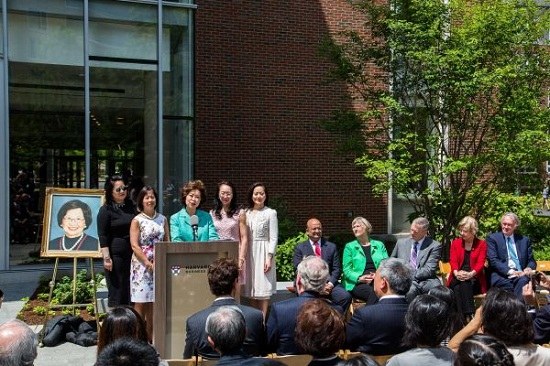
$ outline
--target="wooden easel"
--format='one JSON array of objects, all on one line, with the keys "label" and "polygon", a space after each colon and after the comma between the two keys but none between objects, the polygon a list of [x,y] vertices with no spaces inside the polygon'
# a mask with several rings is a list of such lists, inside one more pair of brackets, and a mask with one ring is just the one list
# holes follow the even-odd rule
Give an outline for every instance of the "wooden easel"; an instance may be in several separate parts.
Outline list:
[{"label": "wooden easel", "polygon": [[[72,308],[72,314],[74,317],[76,308],[84,307],[89,305],[93,305],[97,329],[99,332],[99,321],[97,301],[96,291],[97,285],[96,287],[93,261],[93,257],[84,257],[89,261],[91,278],[90,283],[92,286],[92,292],[93,302],[91,303],[76,304],[77,268],[77,259],[79,258],[74,257],[73,262],[72,299],[72,304],[52,304],[51,302],[55,286],[57,273],[59,265],[59,257],[56,257],[52,279],[49,283],[49,292],[48,303],[46,307],[46,312],[44,320],[44,327],[48,320],[50,309],[63,308]],[[43,346],[41,338],[40,340],[40,346]]]}]

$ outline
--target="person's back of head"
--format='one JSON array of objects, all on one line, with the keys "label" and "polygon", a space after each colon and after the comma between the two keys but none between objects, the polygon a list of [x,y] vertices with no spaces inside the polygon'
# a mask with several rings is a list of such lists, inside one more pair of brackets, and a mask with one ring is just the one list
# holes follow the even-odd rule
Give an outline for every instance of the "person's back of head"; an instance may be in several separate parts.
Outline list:
[{"label": "person's back of head", "polygon": [[306,302],[302,305],[298,314],[297,319],[295,338],[295,342],[302,351],[315,357],[327,357],[333,355],[342,348],[345,340],[345,325],[341,315],[323,299],[315,299]]},{"label": "person's back of head", "polygon": [[32,331],[28,325],[19,320],[12,320],[0,325],[0,365],[5,366],[32,366],[37,356],[37,345],[38,343],[36,334]]},{"label": "person's back of head", "polygon": [[462,329],[465,323],[464,317],[462,313],[458,311],[458,307],[456,299],[453,290],[443,285],[440,285],[429,289],[428,294],[436,297],[446,302],[449,307],[451,322],[450,336],[452,336]]},{"label": "person's back of head", "polygon": [[489,335],[483,334],[474,334],[466,339],[460,344],[455,361],[455,366],[514,366],[514,360],[513,355],[509,352],[504,343]]},{"label": "person's back of head", "polygon": [[414,271],[410,265],[401,259],[395,258],[389,258],[382,260],[378,268],[378,274],[380,277],[385,279],[392,293],[403,296],[407,294],[412,284]]},{"label": "person's back of head", "polygon": [[424,346],[431,347],[437,347],[449,334],[450,323],[449,316],[449,306],[442,300],[431,295],[424,294],[417,296],[410,304],[405,319],[405,325],[406,329],[403,338],[403,344],[414,347]]},{"label": "person's back of head", "polygon": [[490,334],[508,346],[525,345],[533,342],[534,338],[534,331],[532,319],[525,306],[515,295],[500,288],[493,287],[487,293],[482,310],[482,326],[484,334]]},{"label": "person's back of head", "polygon": [[208,268],[207,274],[210,291],[216,296],[226,296],[231,294],[233,290],[239,274],[238,269],[238,265],[234,259],[223,258],[219,258],[212,263]]},{"label": "person's back of head", "polygon": [[246,332],[246,326],[244,317],[240,309],[235,306],[222,306],[208,316],[206,322],[205,328],[209,341],[214,349],[218,350],[222,355],[236,352],[241,348],[245,338]]},{"label": "person's back of head", "polygon": [[340,361],[337,366],[380,366],[378,362],[370,357],[370,356],[366,354],[363,354],[356,357],[353,357],[349,359],[344,361]]},{"label": "person's back of head", "polygon": [[98,355],[104,347],[119,338],[128,337],[147,342],[148,340],[145,323],[142,318],[136,310],[129,306],[119,306],[110,310],[102,323],[99,333],[97,347]]},{"label": "person's back of head", "polygon": [[104,348],[99,354],[95,366],[158,366],[160,362],[158,354],[154,348],[147,342],[135,339],[136,338],[123,337],[115,340]]},{"label": "person's back of head", "polygon": [[327,263],[322,258],[315,256],[308,256],[300,262],[297,268],[297,286],[305,291],[312,291],[320,293],[324,288],[329,278],[329,268]]}]

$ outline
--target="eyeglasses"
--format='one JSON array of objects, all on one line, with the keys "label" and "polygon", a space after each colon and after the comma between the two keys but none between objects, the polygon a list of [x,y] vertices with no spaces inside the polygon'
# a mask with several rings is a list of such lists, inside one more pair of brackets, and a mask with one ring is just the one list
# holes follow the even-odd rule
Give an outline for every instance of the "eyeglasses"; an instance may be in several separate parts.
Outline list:
[{"label": "eyeglasses", "polygon": [[129,188],[126,186],[120,186],[122,187],[115,188],[114,191],[118,193],[126,191]]}]

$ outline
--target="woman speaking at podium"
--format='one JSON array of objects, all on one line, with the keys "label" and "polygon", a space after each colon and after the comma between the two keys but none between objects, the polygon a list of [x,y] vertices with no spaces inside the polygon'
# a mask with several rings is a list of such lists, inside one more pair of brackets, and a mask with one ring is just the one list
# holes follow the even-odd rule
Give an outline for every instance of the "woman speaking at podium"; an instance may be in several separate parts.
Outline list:
[{"label": "woman speaking at podium", "polygon": [[181,190],[181,201],[184,206],[181,210],[170,217],[170,227],[171,241],[176,242],[207,241],[219,239],[212,219],[209,213],[199,209],[199,208],[206,198],[205,188],[204,183],[200,180],[193,180],[186,183]]}]

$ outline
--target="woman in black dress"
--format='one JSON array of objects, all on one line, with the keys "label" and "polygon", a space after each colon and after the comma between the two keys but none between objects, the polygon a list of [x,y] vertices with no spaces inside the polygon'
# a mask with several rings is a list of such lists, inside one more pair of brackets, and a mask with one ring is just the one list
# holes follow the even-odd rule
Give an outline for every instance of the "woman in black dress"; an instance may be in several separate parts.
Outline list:
[{"label": "woman in black dress", "polygon": [[130,242],[130,225],[132,220],[136,213],[134,205],[128,196],[128,188],[122,176],[118,175],[114,175],[108,179],[105,185],[105,204],[100,208],[97,219],[98,232],[108,290],[108,306],[111,307],[130,304],[130,266],[131,258],[133,253]]}]

